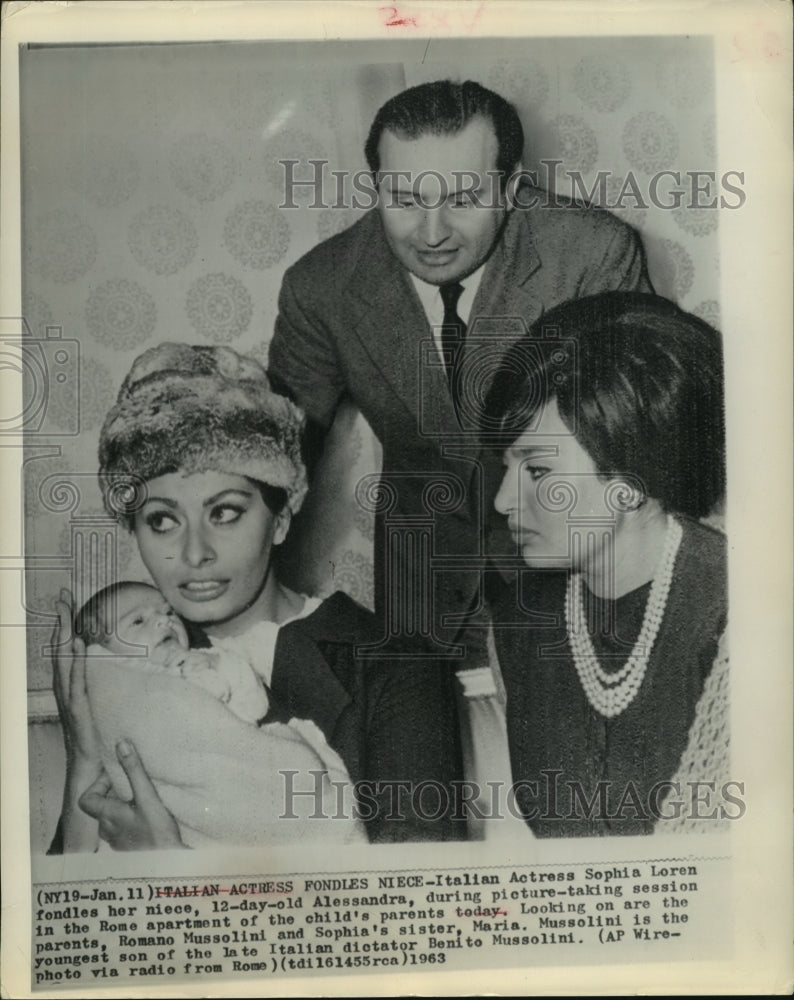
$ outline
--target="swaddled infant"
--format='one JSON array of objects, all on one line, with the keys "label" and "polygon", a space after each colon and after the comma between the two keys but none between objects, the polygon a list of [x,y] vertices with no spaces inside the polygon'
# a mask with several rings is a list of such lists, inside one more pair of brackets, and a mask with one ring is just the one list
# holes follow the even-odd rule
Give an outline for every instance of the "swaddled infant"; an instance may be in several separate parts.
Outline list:
[{"label": "swaddled infant", "polygon": [[268,713],[268,698],[262,682],[245,658],[228,649],[190,649],[185,625],[155,587],[139,582],[121,582],[106,587],[87,602],[76,618],[75,633],[85,641],[89,654],[122,656],[138,669],[150,672],[163,672],[181,677],[199,686],[221,702],[244,722],[256,723]]},{"label": "swaddled infant", "polygon": [[[300,719],[257,725],[268,712],[268,696],[263,682],[243,654],[232,648],[189,649],[185,626],[154,586],[125,582],[105,588],[88,601],[75,620],[75,631],[88,645],[87,681],[90,704],[101,745],[102,762],[120,799],[129,800],[132,789],[115,756],[115,746],[120,738],[131,738],[164,803],[178,823],[183,841],[189,846],[287,844],[320,842],[361,843],[368,839],[359,820],[355,817],[352,784],[344,763],[313,721]],[[342,822],[336,818],[339,811],[338,786],[347,800]],[[293,786],[298,790],[295,796],[286,794]]]}]

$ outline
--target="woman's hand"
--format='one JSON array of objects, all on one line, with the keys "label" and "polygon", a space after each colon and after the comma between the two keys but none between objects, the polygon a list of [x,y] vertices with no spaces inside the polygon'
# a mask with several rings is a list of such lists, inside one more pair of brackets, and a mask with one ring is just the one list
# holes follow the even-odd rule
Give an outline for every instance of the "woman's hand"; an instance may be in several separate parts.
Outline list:
[{"label": "woman's hand", "polygon": [[66,745],[68,769],[78,768],[86,772],[94,771],[93,781],[101,769],[99,742],[89,705],[86,684],[86,668],[85,645],[82,640],[72,635],[73,608],[71,592],[64,589],[56,606],[58,621],[53,634],[52,643],[54,650],[53,686]]},{"label": "woman's hand", "polygon": [[73,610],[71,593],[64,589],[56,606],[58,621],[52,637],[53,657],[53,686],[66,748],[66,775],[60,823],[63,852],[94,851],[98,845],[97,824],[89,819],[78,807],[78,798],[103,772],[98,739],[89,705],[86,686],[86,663],[84,642],[72,635]]},{"label": "woman's hand", "polygon": [[80,809],[99,822],[99,835],[116,850],[162,849],[184,847],[176,821],[164,805],[141,762],[134,745],[125,739],[116,744],[117,756],[129,779],[133,794],[131,802],[125,802],[117,798],[112,791],[110,779],[104,770],[79,799]]}]

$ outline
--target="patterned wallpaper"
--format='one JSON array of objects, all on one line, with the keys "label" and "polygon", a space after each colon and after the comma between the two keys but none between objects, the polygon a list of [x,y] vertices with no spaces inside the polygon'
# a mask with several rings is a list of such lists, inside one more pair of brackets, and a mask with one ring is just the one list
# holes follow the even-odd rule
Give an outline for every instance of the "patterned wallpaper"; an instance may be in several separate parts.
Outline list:
[{"label": "patterned wallpaper", "polygon": [[[528,134],[524,166],[541,171],[540,159],[560,159],[558,188],[565,192],[564,171],[580,170],[589,189],[601,169],[610,173],[604,195],[613,200],[631,174],[645,190],[654,171],[715,169],[716,154],[711,53],[702,39],[666,39],[540,40],[467,47],[449,42],[434,45],[431,57],[391,61],[388,45],[367,51],[348,45],[280,46],[246,43],[30,49],[21,58],[23,209],[23,311],[33,337],[42,339],[59,327],[63,340],[80,344],[65,385],[52,382],[44,424],[26,452],[26,549],[41,562],[27,573],[30,687],[49,687],[49,665],[40,653],[52,627],[48,616],[60,586],[69,586],[78,523],[89,524],[103,516],[95,477],[98,428],[136,354],[160,340],[229,344],[266,362],[282,272],[311,246],[355,221],[352,209],[311,208],[312,191],[297,188],[294,209],[282,209],[282,158],[301,160],[296,173],[305,178],[308,159],[327,159],[331,171],[363,168],[363,143],[373,112],[384,100],[407,85],[447,76],[480,79],[516,103]],[[718,324],[717,212],[638,206],[628,199],[616,213],[642,231],[656,290]],[[336,572],[325,588],[340,587],[365,604],[372,600],[372,524],[351,505],[349,519],[328,547]],[[378,445],[360,417],[350,449],[350,482],[378,467]],[[133,541],[121,534],[113,573],[146,578]]]}]

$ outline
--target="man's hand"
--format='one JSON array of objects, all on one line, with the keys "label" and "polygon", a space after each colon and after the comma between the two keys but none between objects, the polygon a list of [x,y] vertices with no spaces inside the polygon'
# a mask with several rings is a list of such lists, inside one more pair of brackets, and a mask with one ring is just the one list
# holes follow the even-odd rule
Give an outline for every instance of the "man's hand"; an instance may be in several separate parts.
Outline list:
[{"label": "man's hand", "polygon": [[104,771],[79,799],[80,808],[99,822],[99,834],[115,850],[163,849],[184,847],[176,821],[163,803],[142,764],[134,745],[125,739],[116,744],[117,756],[129,779],[133,794],[132,801],[125,802],[117,798],[112,791],[110,779]]}]

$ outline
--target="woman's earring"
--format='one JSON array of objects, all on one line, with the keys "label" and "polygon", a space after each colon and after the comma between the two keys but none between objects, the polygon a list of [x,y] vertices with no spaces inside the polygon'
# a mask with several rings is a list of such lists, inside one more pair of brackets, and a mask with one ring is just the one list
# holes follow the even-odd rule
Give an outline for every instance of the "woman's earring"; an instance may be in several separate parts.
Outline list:
[{"label": "woman's earring", "polygon": [[643,491],[635,487],[627,486],[625,497],[622,501],[623,511],[630,512],[638,510],[645,502],[646,498]]},{"label": "woman's earring", "polygon": [[610,491],[611,495],[611,501],[610,506],[619,513],[627,513],[635,511],[641,508],[647,499],[645,491],[635,484],[621,480],[614,483]]}]

